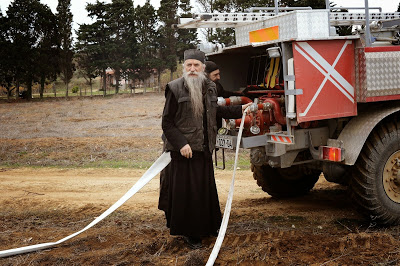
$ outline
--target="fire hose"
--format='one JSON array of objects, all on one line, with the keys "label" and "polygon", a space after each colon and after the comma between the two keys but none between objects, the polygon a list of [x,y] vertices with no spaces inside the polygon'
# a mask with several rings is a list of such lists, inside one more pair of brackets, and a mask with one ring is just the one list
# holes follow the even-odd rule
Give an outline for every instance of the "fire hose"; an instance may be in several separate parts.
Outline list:
[{"label": "fire hose", "polygon": [[222,245],[226,231],[229,219],[231,208],[233,196],[234,188],[234,184],[237,165],[238,155],[239,148],[243,130],[244,122],[246,114],[250,107],[247,107],[243,113],[237,139],[235,157],[233,172],[232,179],[225,208],[223,217],[218,235],[212,251],[208,260],[206,266],[210,266],[213,265],[218,255],[220,249]]},{"label": "fire hose", "polygon": [[[89,224],[81,230],[70,235],[55,242],[44,243],[11,249],[0,251],[0,258],[32,252],[54,247],[82,233],[92,227],[112,213],[141,189],[167,166],[171,160],[170,152],[164,152],[131,188],[128,192],[127,192],[115,203]],[[230,214],[231,206],[233,195],[235,175],[237,166],[238,152],[243,129],[244,119],[246,112],[249,108],[247,108],[243,113],[242,122],[239,131],[237,142],[234,166],[232,180],[226,204],[223,218],[217,239],[208,261],[206,265],[213,265],[217,257],[225,235]]]},{"label": "fire hose", "polygon": [[58,241],[54,242],[39,244],[23,247],[0,251],[0,257],[4,257],[26,253],[40,250],[44,249],[51,248],[68,240],[80,234],[93,226],[105,218],[114,211],[118,208],[129,199],[137,192],[142,188],[151,180],[163,169],[168,165],[171,160],[169,152],[167,153],[163,153],[156,161],[144,174],[132,187],[132,188],[115,203],[108,209],[89,224],[85,228]]}]

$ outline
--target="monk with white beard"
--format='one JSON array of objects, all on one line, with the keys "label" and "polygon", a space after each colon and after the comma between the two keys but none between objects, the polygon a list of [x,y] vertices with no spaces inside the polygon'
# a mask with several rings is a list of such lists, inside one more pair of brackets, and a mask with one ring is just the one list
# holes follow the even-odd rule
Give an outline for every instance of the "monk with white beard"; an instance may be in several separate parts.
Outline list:
[{"label": "monk with white beard", "polygon": [[212,155],[215,145],[217,130],[217,116],[229,119],[240,118],[243,111],[247,106],[237,106],[221,107],[217,105],[217,94],[215,84],[204,75],[205,64],[205,56],[203,52],[192,49],[184,52],[183,76],[167,84],[165,92],[166,100],[162,117],[162,127],[165,138],[165,149],[171,152],[172,161],[166,168],[162,176],[159,203],[159,208],[165,212],[167,223],[171,235],[181,235],[190,248],[201,248],[202,237],[216,236],[222,220],[217,191],[215,182]]}]

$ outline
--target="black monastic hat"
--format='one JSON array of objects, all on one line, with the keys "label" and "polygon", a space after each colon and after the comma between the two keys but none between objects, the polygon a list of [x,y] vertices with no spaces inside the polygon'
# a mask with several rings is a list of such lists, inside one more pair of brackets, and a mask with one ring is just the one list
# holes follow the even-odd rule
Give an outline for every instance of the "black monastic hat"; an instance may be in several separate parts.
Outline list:
[{"label": "black monastic hat", "polygon": [[184,50],[184,61],[188,60],[189,59],[195,59],[201,61],[203,64],[205,61],[205,53],[199,50],[194,49]]},{"label": "black monastic hat", "polygon": [[205,72],[209,74],[210,73],[214,71],[219,69],[218,65],[212,61],[206,61],[205,64]]}]

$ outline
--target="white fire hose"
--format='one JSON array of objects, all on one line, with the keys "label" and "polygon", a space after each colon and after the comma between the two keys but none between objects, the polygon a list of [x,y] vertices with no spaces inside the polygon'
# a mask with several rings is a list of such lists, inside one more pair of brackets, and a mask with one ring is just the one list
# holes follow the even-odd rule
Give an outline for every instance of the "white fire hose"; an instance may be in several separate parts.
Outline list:
[{"label": "white fire hose", "polygon": [[[170,152],[164,152],[132,187],[129,191],[124,194],[121,198],[108,209],[80,231],[74,233],[56,242],[52,242],[33,245],[17,248],[0,251],[0,258],[15,255],[51,248],[68,240],[82,233],[98,223],[112,213],[142,188],[169,164],[171,160]],[[233,174],[230,189],[229,191],[224,213],[218,236],[213,249],[206,265],[209,266],[213,265],[218,255],[220,249],[222,245],[228,224],[233,196],[235,176],[236,172],[239,147],[246,113],[249,108],[248,106],[243,113],[238,135],[237,141]]]},{"label": "white fire hose", "polygon": [[212,251],[208,260],[206,266],[210,266],[213,265],[218,255],[220,249],[222,245],[226,231],[229,219],[231,208],[233,198],[234,186],[235,177],[237,165],[238,155],[242,134],[244,123],[245,118],[246,114],[250,107],[247,107],[243,113],[237,139],[235,157],[233,172],[232,179],[225,208],[223,217],[217,238]]},{"label": "white fire hose", "polygon": [[132,188],[107,210],[99,216],[83,229],[60,240],[56,242],[54,242],[39,244],[23,247],[0,251],[0,257],[4,257],[26,253],[36,251],[53,247],[66,241],[80,234],[93,226],[105,218],[114,211],[118,208],[130,198],[145,185],[151,180],[163,169],[168,165],[171,160],[170,153],[163,153],[149,169],[145,173],[132,187]]}]

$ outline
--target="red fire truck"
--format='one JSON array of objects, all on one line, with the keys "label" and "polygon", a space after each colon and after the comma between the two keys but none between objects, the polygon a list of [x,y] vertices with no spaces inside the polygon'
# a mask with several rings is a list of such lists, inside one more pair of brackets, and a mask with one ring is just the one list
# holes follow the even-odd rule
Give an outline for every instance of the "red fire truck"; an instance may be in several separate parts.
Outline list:
[{"label": "red fire truck", "polygon": [[[221,82],[224,88],[234,91],[242,90],[245,96],[218,100],[221,105],[238,104],[252,100],[251,113],[245,119],[244,136],[241,143],[242,148],[250,149],[250,158],[253,174],[259,186],[273,197],[286,197],[303,195],[312,189],[322,172],[327,181],[348,185],[354,202],[366,216],[380,224],[400,224],[400,45],[400,13],[373,12],[366,1],[366,5],[360,13],[348,12],[334,12],[327,2],[327,9],[312,10],[308,8],[292,9],[285,7],[262,8],[253,8],[246,13],[229,13],[197,14],[191,19],[181,19],[179,28],[198,28],[235,27],[236,44],[229,47],[215,44],[201,45],[206,50],[208,59],[218,63],[223,76]],[[217,147],[233,149],[240,120],[230,120],[218,132]],[[335,26],[353,25],[353,35],[338,36]]]}]

